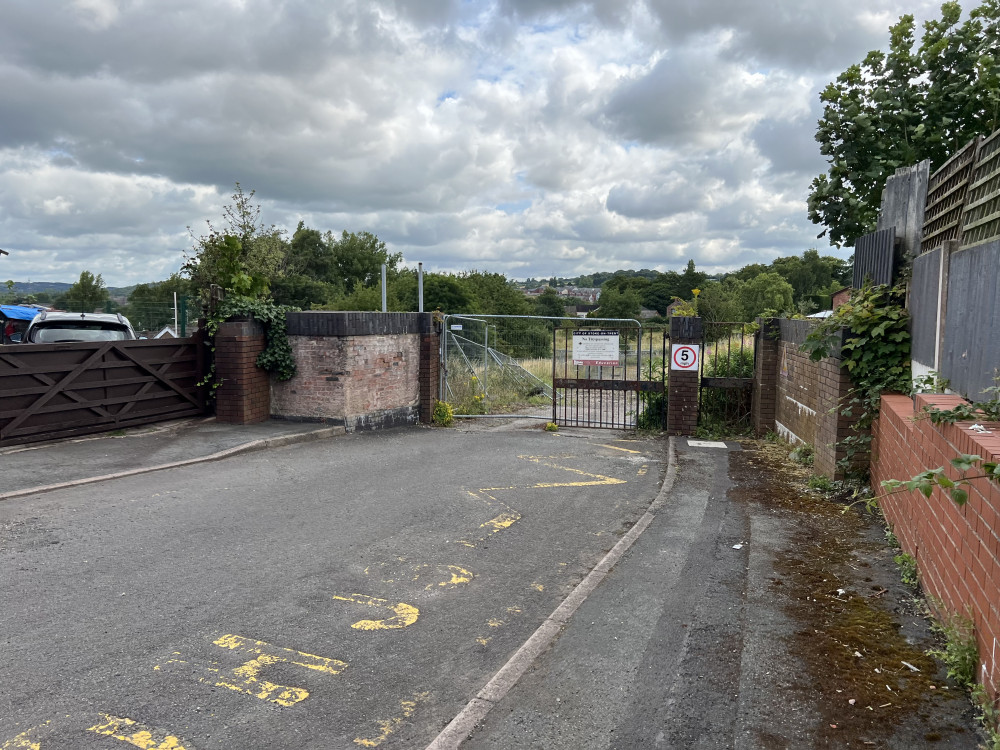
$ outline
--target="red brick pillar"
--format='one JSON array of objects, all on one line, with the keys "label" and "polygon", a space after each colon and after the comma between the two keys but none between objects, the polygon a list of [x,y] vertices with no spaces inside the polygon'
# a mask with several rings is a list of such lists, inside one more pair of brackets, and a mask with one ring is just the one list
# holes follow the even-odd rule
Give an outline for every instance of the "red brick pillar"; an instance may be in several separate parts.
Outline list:
[{"label": "red brick pillar", "polygon": [[754,379],[752,403],[752,416],[755,434],[760,437],[775,429],[777,394],[777,384],[780,354],[780,324],[778,318],[758,318],[759,327],[756,334]]},{"label": "red brick pillar", "polygon": [[[678,436],[695,434],[698,422],[699,406],[700,370],[678,370],[670,369],[668,379],[668,434]],[[703,343],[703,328],[701,318],[675,316],[671,318],[670,337],[671,351],[676,344],[689,344],[701,347]]]},{"label": "red brick pillar", "polygon": [[437,324],[432,324],[434,330],[429,333],[422,333],[420,340],[419,393],[419,406],[420,422],[428,424],[432,422],[434,407],[439,395],[440,347],[440,332],[437,328]]},{"label": "red brick pillar", "polygon": [[215,390],[217,421],[234,424],[246,424],[267,421],[270,417],[270,378],[266,371],[256,366],[256,359],[266,346],[266,339],[262,325],[254,321],[229,321],[221,324],[215,338],[215,356],[216,380],[221,385]]}]

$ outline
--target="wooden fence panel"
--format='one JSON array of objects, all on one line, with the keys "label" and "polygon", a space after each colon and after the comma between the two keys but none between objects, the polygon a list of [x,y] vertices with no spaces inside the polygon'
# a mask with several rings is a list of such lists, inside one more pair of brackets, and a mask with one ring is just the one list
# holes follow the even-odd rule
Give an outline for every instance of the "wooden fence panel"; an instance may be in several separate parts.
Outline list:
[{"label": "wooden fence panel", "polygon": [[206,387],[198,385],[206,372],[206,348],[199,339],[152,340],[89,342],[43,345],[29,344],[0,347],[0,446],[99,432],[204,413],[206,408]]}]

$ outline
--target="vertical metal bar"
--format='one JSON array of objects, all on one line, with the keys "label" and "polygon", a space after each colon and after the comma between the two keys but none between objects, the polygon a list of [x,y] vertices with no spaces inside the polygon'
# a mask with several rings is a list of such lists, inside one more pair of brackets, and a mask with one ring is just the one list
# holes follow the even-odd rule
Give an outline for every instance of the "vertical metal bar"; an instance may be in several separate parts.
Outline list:
[{"label": "vertical metal bar", "polygon": [[424,311],[424,299],[423,276],[422,262],[418,262],[418,312],[423,313]]},{"label": "vertical metal bar", "polygon": [[386,264],[382,264],[381,269],[381,309],[383,313],[387,312],[387,301],[386,278],[387,275]]},{"label": "vertical metal bar", "polygon": [[558,425],[557,414],[557,406],[558,396],[556,386],[556,362],[558,353],[557,350],[557,337],[558,327],[553,325],[552,354],[552,386],[551,390],[552,398],[552,422]]},{"label": "vertical metal bar", "polygon": [[484,406],[486,415],[490,413],[489,400],[488,372],[489,350],[489,325],[484,323],[484,354],[483,377],[483,381],[482,385],[484,397]]}]

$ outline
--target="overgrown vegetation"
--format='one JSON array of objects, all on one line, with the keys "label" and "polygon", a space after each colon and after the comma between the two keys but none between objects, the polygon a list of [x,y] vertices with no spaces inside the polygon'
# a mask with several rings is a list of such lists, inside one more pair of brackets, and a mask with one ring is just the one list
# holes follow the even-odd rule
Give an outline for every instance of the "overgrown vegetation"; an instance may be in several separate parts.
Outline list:
[{"label": "overgrown vegetation", "polygon": [[894,556],[893,560],[900,570],[900,578],[903,583],[915,589],[919,584],[919,573],[916,559],[907,553],[903,552]]},{"label": "overgrown vegetation", "polygon": [[432,416],[432,421],[436,424],[442,427],[448,427],[452,425],[454,421],[454,414],[452,406],[448,403],[444,401],[436,401]]},{"label": "overgrown vegetation", "polygon": [[953,613],[931,622],[931,629],[943,642],[941,647],[929,649],[927,653],[940,660],[946,666],[948,678],[963,688],[971,688],[975,681],[978,664],[978,656],[974,625],[968,609],[966,615]]},{"label": "overgrown vegetation", "polygon": [[911,385],[910,364],[910,335],[908,329],[908,313],[903,306],[904,290],[883,285],[867,285],[854,290],[849,301],[838,308],[833,315],[823,320],[811,331],[802,347],[814,362],[828,356],[839,348],[843,367],[847,369],[853,385],[847,404],[841,406],[844,416],[856,416],[852,434],[840,442],[846,453],[840,464],[847,476],[855,478],[867,474],[867,460],[860,466],[858,459],[868,454],[871,442],[871,426],[879,411],[881,394],[888,392],[910,393]]}]

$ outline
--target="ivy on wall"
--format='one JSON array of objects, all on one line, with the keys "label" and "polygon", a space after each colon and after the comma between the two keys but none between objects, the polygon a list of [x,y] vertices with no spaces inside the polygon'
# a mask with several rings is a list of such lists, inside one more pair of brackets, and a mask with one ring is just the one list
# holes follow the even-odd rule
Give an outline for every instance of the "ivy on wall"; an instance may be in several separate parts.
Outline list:
[{"label": "ivy on wall", "polygon": [[833,315],[823,320],[810,332],[801,348],[815,361],[828,357],[840,346],[842,365],[849,373],[853,386],[848,403],[841,410],[845,416],[859,415],[852,434],[839,443],[847,452],[842,464],[848,474],[858,473],[853,460],[870,449],[872,423],[878,415],[881,395],[887,392],[910,394],[912,385],[910,363],[910,336],[908,328],[908,312],[903,306],[904,290],[883,285],[867,285],[853,291],[850,300],[838,308]]}]

